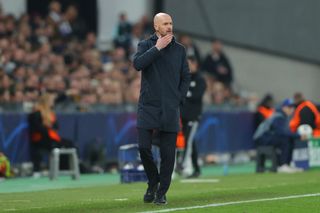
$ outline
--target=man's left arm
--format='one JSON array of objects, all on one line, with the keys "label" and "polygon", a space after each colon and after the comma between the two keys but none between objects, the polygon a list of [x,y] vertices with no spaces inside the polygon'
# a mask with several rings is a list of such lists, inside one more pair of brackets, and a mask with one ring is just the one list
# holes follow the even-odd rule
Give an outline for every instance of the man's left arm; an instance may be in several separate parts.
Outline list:
[{"label": "man's left arm", "polygon": [[183,50],[183,56],[181,69],[181,73],[179,89],[180,95],[180,104],[182,105],[184,104],[186,95],[189,88],[190,81],[190,77],[191,78],[189,69],[187,61],[186,54],[185,50]]}]

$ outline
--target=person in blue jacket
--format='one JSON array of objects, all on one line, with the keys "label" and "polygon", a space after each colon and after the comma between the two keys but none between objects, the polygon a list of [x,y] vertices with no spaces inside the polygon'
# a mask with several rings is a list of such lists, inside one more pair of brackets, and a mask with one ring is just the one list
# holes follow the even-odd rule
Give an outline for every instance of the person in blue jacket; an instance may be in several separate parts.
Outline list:
[{"label": "person in blue jacket", "polygon": [[[139,42],[137,52],[134,56],[133,64],[136,70],[142,72],[140,94],[137,113],[137,118],[138,140],[140,156],[148,179],[148,187],[144,197],[144,202],[153,202],[158,205],[167,204],[166,198],[166,194],[169,188],[175,160],[175,150],[177,134],[179,130],[179,125],[180,107],[183,103],[189,86],[190,76],[186,55],[185,48],[174,39],[173,32],[173,23],[170,15],[163,13],[157,13],[154,18],[154,25],[155,33],[148,39]],[[160,139],[160,145],[159,143],[161,160],[160,167],[160,172],[157,167],[153,160],[151,149],[152,134],[157,131]]]},{"label": "person in blue jacket", "polygon": [[280,149],[281,153],[279,157],[279,163],[278,172],[291,173],[301,171],[301,169],[291,166],[290,165],[292,159],[292,155],[294,146],[294,140],[299,140],[303,141],[308,139],[306,135],[300,135],[296,133],[291,132],[289,128],[289,117],[293,114],[294,110],[294,102],[290,99],[285,99],[282,103],[280,108],[269,118],[260,124],[253,137],[258,146],[264,146],[268,145],[276,147]]}]

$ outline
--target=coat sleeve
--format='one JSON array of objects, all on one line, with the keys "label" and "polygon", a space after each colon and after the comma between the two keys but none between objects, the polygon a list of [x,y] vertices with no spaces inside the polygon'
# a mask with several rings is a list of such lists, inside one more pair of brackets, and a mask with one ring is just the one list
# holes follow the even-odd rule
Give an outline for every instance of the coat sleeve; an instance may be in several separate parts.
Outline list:
[{"label": "coat sleeve", "polygon": [[181,78],[179,87],[180,95],[180,104],[183,105],[185,101],[186,95],[189,88],[190,81],[190,77],[191,78],[189,69],[186,56],[185,50],[183,50],[183,55],[181,71]]},{"label": "coat sleeve", "polygon": [[291,132],[285,119],[277,118],[277,120],[276,118],[272,124],[272,129],[277,136],[284,137],[288,137],[292,139],[299,139],[300,137],[300,135],[296,133],[293,133]]},{"label": "coat sleeve", "polygon": [[148,66],[160,55],[160,51],[154,46],[153,46],[150,48],[148,48],[148,45],[146,41],[143,41],[139,42],[136,54],[134,55],[133,64],[134,68],[138,71],[140,71],[144,69]]}]

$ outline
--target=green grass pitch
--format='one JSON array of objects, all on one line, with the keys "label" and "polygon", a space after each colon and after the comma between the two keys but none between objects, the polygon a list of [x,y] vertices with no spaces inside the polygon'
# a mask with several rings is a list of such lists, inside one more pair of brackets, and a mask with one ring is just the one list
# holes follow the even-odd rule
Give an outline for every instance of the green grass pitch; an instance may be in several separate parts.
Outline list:
[{"label": "green grass pitch", "polygon": [[[0,182],[0,212],[98,212],[129,212],[162,211],[167,210],[171,212],[265,212],[320,212],[320,170],[317,169],[301,173],[291,174],[275,174],[271,173],[259,174],[249,173],[245,174],[213,175],[208,172],[211,168],[207,168],[201,178],[199,183],[183,183],[180,178],[175,178],[167,195],[168,205],[164,206],[157,206],[153,204],[143,204],[142,199],[146,187],[146,183],[119,184],[119,175],[83,175],[79,181],[73,181],[68,177],[60,177],[58,181],[51,182],[45,177],[39,179],[25,178],[23,179],[19,178]],[[173,209],[181,208],[194,207],[193,209],[182,209],[173,211]],[[312,196],[300,197],[300,195],[309,195],[316,194]],[[287,196],[299,195],[291,199]],[[206,206],[210,204],[216,204],[217,206]],[[270,198],[275,200],[266,200]]]}]

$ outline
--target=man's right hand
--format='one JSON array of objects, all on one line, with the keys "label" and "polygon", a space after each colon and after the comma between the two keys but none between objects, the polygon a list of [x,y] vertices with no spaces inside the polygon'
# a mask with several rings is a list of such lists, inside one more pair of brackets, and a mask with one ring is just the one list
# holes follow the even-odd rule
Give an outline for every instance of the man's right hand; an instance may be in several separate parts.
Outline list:
[{"label": "man's right hand", "polygon": [[156,45],[155,45],[158,50],[160,50],[164,48],[172,41],[173,35],[171,34],[167,34],[167,35],[160,38],[158,38]]}]

